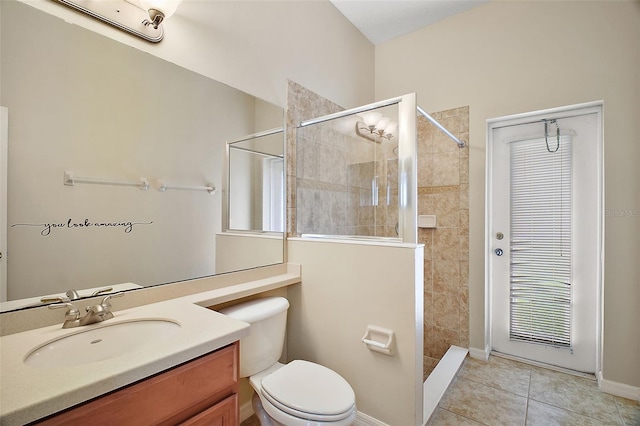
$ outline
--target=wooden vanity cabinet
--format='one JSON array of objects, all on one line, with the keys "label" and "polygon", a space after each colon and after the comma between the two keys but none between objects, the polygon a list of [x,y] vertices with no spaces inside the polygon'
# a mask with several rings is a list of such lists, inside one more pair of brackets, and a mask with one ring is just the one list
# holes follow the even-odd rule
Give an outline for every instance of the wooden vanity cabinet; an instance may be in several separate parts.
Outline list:
[{"label": "wooden vanity cabinet", "polygon": [[221,349],[126,387],[79,405],[35,423],[39,425],[88,425],[123,426],[134,425],[237,426],[239,422],[238,387],[239,361],[239,344],[236,342]]}]

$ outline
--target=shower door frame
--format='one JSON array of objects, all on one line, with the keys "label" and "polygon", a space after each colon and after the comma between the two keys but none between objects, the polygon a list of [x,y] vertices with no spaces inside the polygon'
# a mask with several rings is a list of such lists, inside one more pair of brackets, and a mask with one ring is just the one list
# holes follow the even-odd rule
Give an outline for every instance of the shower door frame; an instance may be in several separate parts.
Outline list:
[{"label": "shower door frame", "polygon": [[[410,244],[418,244],[417,229],[417,115],[417,98],[415,92],[405,95],[388,99],[308,120],[299,123],[296,128],[300,128],[380,108],[397,104],[398,108],[398,208],[398,235],[400,242]],[[328,235],[320,237],[335,238],[360,239],[358,236],[340,236]]]}]

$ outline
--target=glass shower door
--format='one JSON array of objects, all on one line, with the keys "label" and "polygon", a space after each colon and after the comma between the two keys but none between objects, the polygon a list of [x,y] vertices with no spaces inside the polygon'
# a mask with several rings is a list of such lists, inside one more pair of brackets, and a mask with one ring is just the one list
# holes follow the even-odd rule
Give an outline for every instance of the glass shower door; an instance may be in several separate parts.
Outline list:
[{"label": "glass shower door", "polygon": [[296,207],[297,211],[296,234],[309,237],[329,237],[369,239],[411,242],[416,241],[415,206],[409,202],[416,199],[415,188],[416,113],[415,94],[401,97],[365,106],[301,123],[297,130],[296,159]]}]

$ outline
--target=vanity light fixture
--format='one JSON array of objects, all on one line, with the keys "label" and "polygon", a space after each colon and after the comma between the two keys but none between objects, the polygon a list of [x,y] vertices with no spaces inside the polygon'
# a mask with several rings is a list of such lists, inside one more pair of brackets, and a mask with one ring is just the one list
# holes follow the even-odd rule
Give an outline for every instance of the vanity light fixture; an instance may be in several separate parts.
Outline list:
[{"label": "vanity light fixture", "polygon": [[173,15],[182,0],[138,0],[143,9],[147,11],[151,20],[143,20],[144,25],[151,25],[156,29],[166,19]]},{"label": "vanity light fixture", "polygon": [[381,143],[383,138],[389,140],[394,137],[397,127],[397,123],[391,121],[388,117],[384,117],[380,112],[369,112],[362,115],[362,121],[356,121],[356,133],[360,136],[375,142]]},{"label": "vanity light fixture", "polygon": [[131,34],[153,43],[160,42],[164,36],[164,31],[161,23],[174,13],[182,0],[111,0],[107,1],[101,0],[55,0],[55,1]]}]

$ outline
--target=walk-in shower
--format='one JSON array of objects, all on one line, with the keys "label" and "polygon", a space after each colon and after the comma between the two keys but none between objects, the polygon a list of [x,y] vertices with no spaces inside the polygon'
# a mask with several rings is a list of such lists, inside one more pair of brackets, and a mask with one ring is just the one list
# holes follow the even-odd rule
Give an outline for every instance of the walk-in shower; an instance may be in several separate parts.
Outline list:
[{"label": "walk-in shower", "polygon": [[[464,141],[468,139],[468,106],[429,114],[416,105],[416,96],[412,94],[296,123],[293,170],[290,182],[290,197],[295,203],[289,236],[319,239],[339,239],[360,244],[392,245],[397,243],[424,245],[424,264],[415,263],[416,270],[424,271],[414,285],[417,303],[415,317],[417,344],[423,360],[422,395],[423,420],[427,421],[467,353],[468,333],[468,149]],[[424,229],[418,227],[418,214],[438,216],[438,224]]]},{"label": "walk-in shower", "polygon": [[297,126],[296,159],[296,183],[297,215],[293,235],[308,237],[332,237],[370,239],[417,243],[417,116],[421,115],[462,148],[465,144],[416,104],[416,94],[402,96],[302,122]]}]

